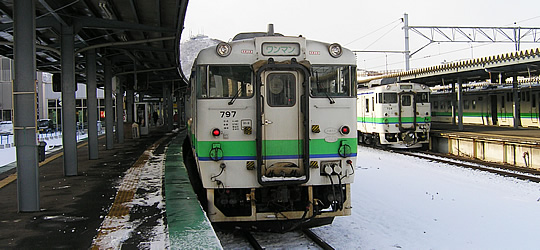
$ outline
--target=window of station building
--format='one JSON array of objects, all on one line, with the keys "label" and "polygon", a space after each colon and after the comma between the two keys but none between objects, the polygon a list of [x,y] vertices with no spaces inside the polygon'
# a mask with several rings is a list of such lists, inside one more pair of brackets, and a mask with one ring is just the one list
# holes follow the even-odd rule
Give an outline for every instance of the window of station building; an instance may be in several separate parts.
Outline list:
[{"label": "window of station building", "polygon": [[429,103],[429,93],[427,92],[418,92],[420,93],[416,93],[416,98],[415,96],[416,103]]},{"label": "window of station building", "polygon": [[[356,73],[355,67],[345,66],[313,66],[311,72],[311,95],[315,97],[348,97],[352,96],[354,89],[356,85],[351,83],[357,82],[350,79],[356,79],[355,71]],[[350,77],[352,73],[354,77]]]},{"label": "window of station building", "polygon": [[382,103],[389,104],[393,103],[397,103],[397,93],[383,93],[382,98]]},{"label": "window of station building", "polygon": [[202,66],[197,69],[197,96],[200,98],[230,98],[234,97],[239,98],[248,98],[253,95],[252,74],[251,68],[248,66]]},{"label": "window of station building", "polygon": [[272,73],[267,76],[266,83],[267,94],[266,97],[269,106],[274,107],[291,107],[295,105],[296,101],[296,78],[294,74],[288,73]]}]

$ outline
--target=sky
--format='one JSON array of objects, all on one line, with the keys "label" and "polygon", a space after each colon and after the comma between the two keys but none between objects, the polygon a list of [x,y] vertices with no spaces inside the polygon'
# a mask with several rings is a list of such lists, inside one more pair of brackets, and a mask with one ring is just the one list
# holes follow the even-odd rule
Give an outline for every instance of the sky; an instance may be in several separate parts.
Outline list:
[{"label": "sky", "polygon": [[[468,1],[464,0],[446,1],[404,1],[400,0],[370,1],[334,0],[330,1],[314,0],[277,0],[271,1],[249,0],[189,0],[182,40],[201,34],[228,42],[239,32],[266,31],[268,23],[273,23],[275,32],[290,36],[302,35],[308,39],[332,43],[336,42],[351,50],[403,51],[405,42],[402,19],[407,12],[410,26],[453,26],[486,27],[540,27],[540,2],[533,0],[517,0],[513,1],[493,0]],[[437,65],[442,63],[501,54],[515,51],[515,45],[511,43],[440,43],[429,45],[411,57],[411,69]],[[371,70],[402,70],[405,66],[403,53],[357,53],[357,68]],[[416,51],[428,43],[426,39],[414,33],[410,33],[410,52]],[[521,44],[521,50],[535,48],[540,48],[540,43]]]}]

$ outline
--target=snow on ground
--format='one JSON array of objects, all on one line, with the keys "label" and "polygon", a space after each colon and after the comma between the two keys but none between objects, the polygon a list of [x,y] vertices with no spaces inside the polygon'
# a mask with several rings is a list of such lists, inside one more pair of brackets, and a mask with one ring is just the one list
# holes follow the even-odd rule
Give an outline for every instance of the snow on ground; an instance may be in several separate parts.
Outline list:
[{"label": "snow on ground", "polygon": [[411,249],[538,249],[540,242],[538,235],[540,227],[540,184],[497,175],[490,173],[462,168],[369,148],[359,147],[357,169],[351,197],[353,206],[352,216],[335,218],[334,224],[314,229],[315,233],[327,240],[337,249],[392,249],[396,248]]},{"label": "snow on ground", "polygon": [[[314,232],[326,240],[337,249],[538,249],[540,245],[540,237],[537,236],[540,228],[540,184],[480,171],[461,168],[441,163],[435,163],[420,159],[370,148],[359,147],[355,181],[352,187],[352,215],[347,217],[337,217],[332,225],[313,229]],[[150,161],[143,171],[139,188],[151,190],[161,178],[154,178],[161,175],[163,160],[160,155]],[[169,248],[166,225],[160,223],[155,228],[155,237],[139,247],[162,248]],[[160,192],[154,190],[141,197],[136,197],[132,206],[153,206],[157,201],[159,209],[164,207]],[[131,234],[140,222],[135,221],[125,227],[123,238]],[[283,241],[278,240],[265,247],[269,249],[284,248]],[[0,159],[4,159],[10,155],[9,149],[1,149]]]},{"label": "snow on ground", "polygon": [[[14,141],[14,136],[9,134],[9,137],[3,135],[2,138],[1,145],[4,145],[4,148],[0,149],[0,173],[5,172],[17,166],[13,164],[16,160],[16,146],[10,147],[12,146],[7,147],[7,145],[11,145]],[[54,133],[46,134],[37,134],[37,140],[46,142],[47,144],[45,148],[46,154],[61,149],[62,145],[62,135],[59,131]],[[81,133],[76,136],[77,142],[87,138],[88,134]]]}]

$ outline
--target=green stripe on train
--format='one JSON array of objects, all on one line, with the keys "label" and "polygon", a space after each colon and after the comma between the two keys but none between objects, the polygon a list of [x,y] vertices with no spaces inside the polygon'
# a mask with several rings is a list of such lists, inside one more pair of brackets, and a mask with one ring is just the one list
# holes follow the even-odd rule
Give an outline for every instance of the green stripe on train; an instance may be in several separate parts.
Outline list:
[{"label": "green stripe on train", "polygon": [[[399,117],[385,117],[381,118],[377,117],[357,117],[357,122],[364,123],[369,123],[384,124],[388,123],[389,124],[395,124],[399,123]],[[422,123],[431,122],[431,117],[427,116],[425,117],[416,117],[416,122],[418,123]],[[414,117],[402,117],[401,119],[403,123],[411,123],[414,121]]]},{"label": "green stripe on train", "polygon": [[[491,114],[487,113],[479,112],[463,112],[463,117],[491,117]],[[433,117],[450,117],[452,116],[452,112],[432,112]],[[497,113],[497,117],[500,118],[513,118],[513,113],[507,113],[509,112],[505,113]],[[519,114],[524,118],[527,118],[537,114],[523,113]],[[456,114],[457,116],[457,111]]]},{"label": "green stripe on train", "polygon": [[[218,145],[223,151],[224,156],[241,157],[256,157],[256,141],[196,141],[197,145],[196,150],[199,157],[209,157],[210,153],[214,145]],[[267,140],[263,145],[263,150],[267,147],[266,155],[270,156],[291,155],[300,155],[303,149],[303,145],[301,140]],[[329,154],[336,154],[342,141],[350,146],[352,152],[356,152],[356,138],[343,138],[338,140],[335,142],[327,142],[323,139],[312,139],[310,142],[310,155]]]}]

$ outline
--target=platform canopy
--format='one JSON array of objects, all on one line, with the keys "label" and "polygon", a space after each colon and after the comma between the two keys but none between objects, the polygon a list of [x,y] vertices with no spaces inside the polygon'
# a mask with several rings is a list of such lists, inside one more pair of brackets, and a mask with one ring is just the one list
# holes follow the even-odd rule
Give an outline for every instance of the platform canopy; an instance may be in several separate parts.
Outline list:
[{"label": "platform canopy", "polygon": [[[62,26],[72,27],[75,33],[75,42],[77,82],[84,82],[85,73],[84,52],[91,48],[96,49],[99,58],[106,58],[112,62],[114,74],[128,77],[134,77],[132,73],[137,70],[137,82],[140,90],[149,92],[162,93],[160,84],[152,84],[168,81],[183,81],[182,73],[178,70],[179,60],[179,42],[183,26],[188,0],[35,0],[36,18],[36,58],[38,70],[51,73],[60,72],[60,38]],[[13,2],[18,0],[5,0],[0,2],[0,55],[13,59]],[[98,64],[98,85],[102,78],[102,70]]]},{"label": "platform canopy", "polygon": [[492,78],[492,82],[499,82],[498,79],[502,79],[504,84],[504,79],[514,76],[528,78],[540,75],[540,49],[533,49],[491,56],[429,67],[417,69],[391,74],[376,77],[359,81],[360,84],[366,83],[372,80],[379,80],[383,82],[391,82],[402,81],[422,83],[431,86],[447,83],[457,82],[458,77],[462,83],[480,81]]}]

